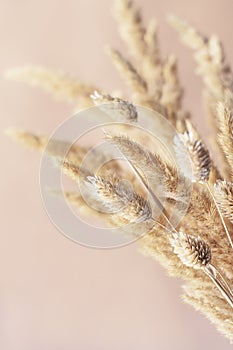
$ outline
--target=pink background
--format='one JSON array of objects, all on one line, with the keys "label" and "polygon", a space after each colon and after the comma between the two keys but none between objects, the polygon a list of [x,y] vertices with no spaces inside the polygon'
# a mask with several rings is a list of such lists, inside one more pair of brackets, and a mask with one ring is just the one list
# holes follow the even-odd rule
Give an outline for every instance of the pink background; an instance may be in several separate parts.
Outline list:
[{"label": "pink background", "polygon": [[[51,223],[42,206],[38,178],[40,156],[17,145],[2,134],[1,159],[1,205],[0,284],[0,349],[5,350],[49,350],[78,349],[89,350],[170,349],[189,350],[202,348],[227,350],[231,348],[229,342],[222,337],[206,319],[181,301],[181,282],[167,277],[165,272],[156,262],[139,254],[136,243],[118,250],[102,251],[85,248],[73,243],[58,233]],[[0,0],[0,10],[1,74],[8,68],[32,63],[66,71],[86,81],[93,81],[109,91],[123,85],[103,49],[106,43],[119,48],[124,47],[118,37],[116,26],[111,15],[112,0]],[[172,29],[165,22],[166,14],[172,12],[192,22],[202,31],[208,34],[215,33],[221,37],[225,45],[229,62],[233,62],[232,27],[233,0],[197,0],[193,2],[185,0],[140,0],[146,19],[153,15],[159,20],[161,45],[164,52],[174,51],[179,56],[181,80],[186,89],[185,105],[192,111],[202,133],[206,133],[206,129],[200,121],[203,115],[201,103],[201,83],[194,73],[194,65],[190,52],[182,47]],[[71,107],[55,101],[42,92],[20,84],[1,79],[0,86],[1,97],[0,114],[2,130],[12,126],[49,133],[71,113]]]}]

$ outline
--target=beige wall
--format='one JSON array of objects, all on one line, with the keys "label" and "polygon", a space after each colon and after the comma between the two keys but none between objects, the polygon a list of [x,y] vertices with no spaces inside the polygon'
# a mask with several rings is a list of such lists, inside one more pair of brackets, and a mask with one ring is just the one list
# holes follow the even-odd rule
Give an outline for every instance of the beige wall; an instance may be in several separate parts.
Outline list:
[{"label": "beige wall", "polygon": [[[221,350],[231,349],[230,345],[215,330],[206,319],[180,301],[181,281],[169,278],[157,263],[139,254],[135,244],[118,250],[102,251],[87,249],[73,243],[58,233],[48,219],[41,202],[38,180],[40,156],[11,142],[6,136],[2,134],[1,153],[1,214],[0,275],[0,349],[5,350],[66,350],[76,349],[91,350],[167,349],[192,350],[202,348]],[[103,51],[104,44],[110,44],[123,48],[118,36],[115,23],[110,14],[111,0],[0,0],[0,13],[1,73],[10,67],[33,63],[63,69],[87,81],[93,81],[109,90],[122,85],[120,80]],[[225,45],[229,60],[233,62],[232,33],[233,29],[232,20],[233,0],[198,0],[194,1],[180,0],[140,0],[147,18],[155,15],[160,22],[161,34],[161,45],[165,53],[172,49],[179,55],[181,78],[187,92],[184,103],[193,111],[197,121],[201,119],[202,108],[200,102],[201,93],[199,80],[193,75],[194,65],[189,51],[182,48],[173,32],[165,22],[166,13],[173,12],[196,24],[203,32],[219,34]],[[0,85],[1,100],[0,113],[2,130],[12,126],[50,133],[54,127],[70,114],[71,109],[60,102],[56,103],[43,93],[20,84],[1,80]]]}]

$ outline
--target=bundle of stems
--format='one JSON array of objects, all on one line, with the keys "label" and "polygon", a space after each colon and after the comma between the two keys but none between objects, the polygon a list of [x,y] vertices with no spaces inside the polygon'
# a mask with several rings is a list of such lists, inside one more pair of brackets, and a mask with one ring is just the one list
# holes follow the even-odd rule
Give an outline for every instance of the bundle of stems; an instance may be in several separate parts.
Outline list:
[{"label": "bundle of stems", "polygon": [[[191,121],[190,113],[184,110],[182,103],[183,90],[179,81],[176,56],[172,54],[164,59],[159,49],[157,23],[153,20],[145,24],[140,10],[132,0],[117,0],[115,8],[120,34],[125,42],[131,56],[130,60],[117,50],[108,48],[107,52],[131,92],[131,98],[126,99],[104,93],[101,89],[93,85],[83,83],[62,73],[39,67],[30,66],[11,70],[6,74],[9,78],[23,81],[29,84],[38,86],[58,97],[72,103],[75,110],[94,105],[98,106],[113,118],[130,123],[138,123],[137,103],[162,114],[176,129],[192,163],[192,177],[187,179],[183,156],[179,149],[179,142],[175,146],[178,162],[180,166],[178,170],[160,155],[124,133],[120,134],[104,134],[105,140],[111,143],[124,155],[130,166],[130,171],[126,173],[117,165],[106,168],[96,175],[87,171],[83,173],[79,168],[87,149],[74,145],[70,149],[64,162],[58,162],[65,174],[77,181],[81,173],[96,200],[111,212],[100,216],[114,225],[121,222],[138,224],[142,222],[151,222],[146,233],[139,241],[143,254],[153,257],[163,265],[171,276],[177,276],[185,280],[183,300],[207,316],[220,332],[233,342],[233,237],[232,233],[233,211],[233,78],[231,69],[226,61],[221,41],[215,36],[206,37],[184,21],[173,16],[169,16],[169,22],[179,34],[182,41],[192,49],[197,65],[197,71],[203,81],[204,101],[208,108],[208,118],[212,132],[211,148],[209,151]],[[9,133],[14,139],[40,151],[46,146],[47,140],[45,136],[13,130]],[[190,180],[193,184],[191,198],[186,214],[178,225],[174,224],[171,219],[171,211],[174,204],[186,201],[186,187]],[[74,205],[85,207],[80,194],[66,192],[67,199]],[[130,189],[120,186],[121,176],[130,178],[134,186]],[[57,139],[49,153],[54,157],[59,157],[58,149],[62,142]],[[143,192],[137,187],[139,180],[149,193],[149,197],[145,198]],[[161,185],[167,201],[162,201],[156,190]],[[160,210],[160,214],[154,220],[152,205],[156,205]],[[209,153],[217,154],[214,164]],[[182,178],[183,190],[177,185]],[[139,168],[149,180],[147,183]],[[91,209],[87,207],[87,212],[90,216]]]}]

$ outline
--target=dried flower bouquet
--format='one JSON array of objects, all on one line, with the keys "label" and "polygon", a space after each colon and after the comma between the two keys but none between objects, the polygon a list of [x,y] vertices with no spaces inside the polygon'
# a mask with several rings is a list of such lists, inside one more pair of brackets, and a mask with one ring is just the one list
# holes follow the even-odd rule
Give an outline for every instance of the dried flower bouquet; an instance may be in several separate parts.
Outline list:
[{"label": "dried flower bouquet", "polygon": [[[169,209],[162,206],[160,215],[140,241],[141,249],[144,254],[153,257],[165,267],[171,276],[181,277],[185,282],[183,299],[208,317],[229,340],[233,341],[233,247],[232,239],[233,209],[233,79],[232,72],[226,61],[221,43],[216,36],[205,37],[190,25],[171,15],[169,21],[179,34],[182,41],[192,49],[197,65],[197,72],[203,80],[205,101],[212,130],[212,152],[216,154],[216,167],[211,159],[207,148],[190,120],[190,114],[183,109],[182,104],[183,91],[178,78],[176,57],[172,54],[164,59],[161,55],[159,47],[157,23],[153,20],[146,26],[143,22],[140,10],[131,0],[117,0],[115,9],[121,35],[133,57],[132,63],[116,49],[107,49],[112,61],[131,91],[130,101],[103,93],[100,88],[80,82],[60,72],[56,72],[40,67],[27,67],[9,71],[7,76],[42,88],[53,95],[72,103],[76,110],[95,105],[100,106],[104,103],[111,103],[114,109],[118,111],[124,122],[137,122],[137,110],[135,105],[145,106],[160,113],[169,120],[178,131],[192,161],[193,171],[193,188],[189,207],[181,223],[175,227],[169,219]],[[127,203],[126,209],[113,216],[98,214],[113,224],[118,221],[131,222],[153,221],[151,203],[135,190],[119,190],[118,186],[120,170],[113,168],[99,174],[84,173],[79,167],[87,149],[73,145],[70,149],[65,161],[59,163],[65,174],[77,182],[81,171],[89,186],[104,206],[116,210],[121,203]],[[173,201],[178,201],[180,194],[177,189],[177,170],[151,150],[124,135],[108,135],[104,137],[121,151],[143,182],[142,174],[138,173],[135,164],[160,181],[160,177],[165,175],[166,188]],[[27,132],[14,131],[10,133],[13,138],[39,151],[44,149],[48,141],[47,137]],[[66,192],[66,198],[75,205],[85,207],[81,194]],[[156,194],[152,192],[152,201],[156,202]],[[108,176],[111,169],[114,177]]]}]

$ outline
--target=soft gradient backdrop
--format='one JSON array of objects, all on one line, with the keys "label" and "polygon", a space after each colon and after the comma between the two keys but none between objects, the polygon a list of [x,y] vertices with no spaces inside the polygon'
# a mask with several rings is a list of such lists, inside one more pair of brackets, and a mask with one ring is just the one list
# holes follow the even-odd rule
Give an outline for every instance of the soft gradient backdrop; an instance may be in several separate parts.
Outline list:
[{"label": "soft gradient backdrop", "polygon": [[[206,319],[181,301],[181,282],[167,277],[165,272],[156,262],[139,254],[136,243],[121,249],[107,251],[88,249],[73,243],[61,235],[51,223],[42,206],[38,181],[40,156],[12,142],[2,132],[1,143],[1,233],[0,256],[0,350],[7,350],[113,350],[196,349],[229,350],[231,346]],[[123,85],[103,49],[107,43],[124,50],[117,33],[116,25],[111,15],[112,0],[0,0],[1,75],[8,68],[33,63],[64,70],[86,81],[93,81],[108,91]],[[192,22],[202,31],[208,34],[215,33],[221,37],[225,46],[229,62],[233,62],[232,31],[233,0],[198,0],[194,1],[180,0],[137,0],[143,8],[146,20],[154,15],[159,21],[161,45],[164,52],[174,51],[179,56],[181,80],[186,89],[185,104],[192,111],[202,133],[207,133],[202,121],[203,113],[201,102],[201,83],[194,73],[194,64],[188,49],[184,49],[177,39],[177,36],[165,21],[166,14],[172,12]],[[71,107],[55,101],[41,91],[1,79],[0,86],[1,102],[0,107],[1,129],[16,127],[49,133],[71,113]]]}]

